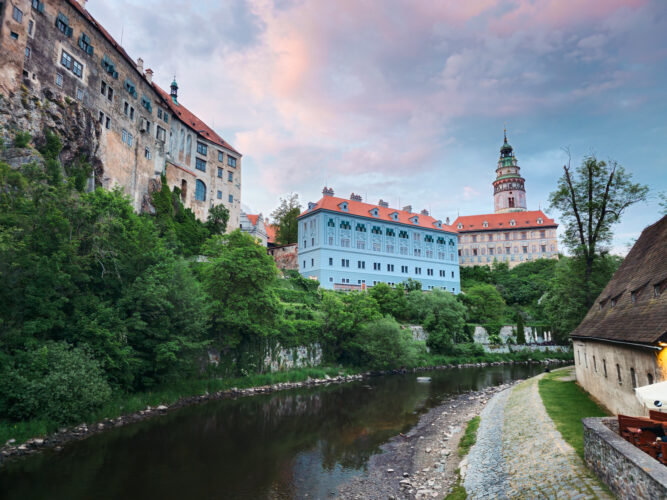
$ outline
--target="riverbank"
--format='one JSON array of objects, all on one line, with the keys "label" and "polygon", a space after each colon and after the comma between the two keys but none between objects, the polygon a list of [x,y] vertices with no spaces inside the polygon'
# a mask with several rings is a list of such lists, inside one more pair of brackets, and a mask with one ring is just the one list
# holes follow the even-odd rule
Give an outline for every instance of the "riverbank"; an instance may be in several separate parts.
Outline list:
[{"label": "riverbank", "polygon": [[[346,383],[373,376],[402,373],[415,373],[423,371],[461,367],[481,367],[508,364],[545,364],[551,362],[563,363],[568,361],[546,359],[539,361],[517,361],[450,364],[427,367],[421,367],[405,370],[371,371],[356,374],[339,372],[335,376],[336,368],[325,368],[303,369],[274,374],[258,375],[241,379],[228,379],[222,382],[235,385],[227,389],[195,395],[174,398],[173,402],[163,402],[157,401],[139,410],[115,416],[108,416],[72,427],[61,427],[55,432],[46,435],[36,436],[21,442],[9,439],[0,449],[0,465],[6,460],[38,452],[47,448],[58,449],[70,441],[83,439],[106,430],[152,418],[189,405],[205,403],[214,400],[264,394],[282,390],[321,385]],[[288,381],[262,385],[256,384],[270,376]],[[303,380],[291,380],[303,376]],[[316,378],[309,375],[322,374]],[[245,383],[250,387],[241,387]]]},{"label": "riverbank", "polygon": [[516,381],[511,383],[460,394],[445,399],[442,404],[432,409],[423,416],[417,425],[406,434],[393,437],[383,448],[383,453],[373,456],[367,465],[367,472],[340,487],[336,499],[366,499],[370,500],[444,498],[448,490],[457,480],[457,472],[461,459],[457,451],[467,423],[479,414],[493,396],[507,390],[520,381]]}]

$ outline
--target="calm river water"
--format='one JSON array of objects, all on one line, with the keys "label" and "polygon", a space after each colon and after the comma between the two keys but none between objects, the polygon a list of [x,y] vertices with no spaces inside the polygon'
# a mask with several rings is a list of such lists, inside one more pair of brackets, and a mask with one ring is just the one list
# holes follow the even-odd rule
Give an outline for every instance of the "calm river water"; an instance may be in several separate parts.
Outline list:
[{"label": "calm river water", "polygon": [[113,430],[67,445],[59,452],[51,450],[7,463],[0,468],[0,499],[142,499],[162,498],[203,499],[260,499],[327,498],[341,483],[362,472],[370,456],[380,451],[379,447],[395,434],[406,431],[417,423],[420,414],[437,405],[446,396],[531,376],[543,370],[541,365],[451,369],[418,374],[433,377],[430,384],[417,383],[415,374],[379,377],[342,385],[285,391],[273,394],[218,401],[184,408],[153,419]]}]

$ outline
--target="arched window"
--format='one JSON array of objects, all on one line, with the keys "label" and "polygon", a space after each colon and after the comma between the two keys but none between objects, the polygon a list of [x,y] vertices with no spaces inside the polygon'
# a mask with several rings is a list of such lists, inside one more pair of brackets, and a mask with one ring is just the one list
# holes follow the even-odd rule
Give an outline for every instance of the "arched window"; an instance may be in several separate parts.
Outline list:
[{"label": "arched window", "polygon": [[185,141],[185,136],[184,131],[182,128],[180,131],[180,142],[179,151],[182,152],[184,151]]},{"label": "arched window", "polygon": [[181,188],[181,197],[183,202],[185,202],[187,198],[187,181],[184,179],[182,179]]},{"label": "arched window", "polygon": [[206,185],[202,181],[197,179],[196,182],[195,199],[199,201],[205,201],[206,199]]}]

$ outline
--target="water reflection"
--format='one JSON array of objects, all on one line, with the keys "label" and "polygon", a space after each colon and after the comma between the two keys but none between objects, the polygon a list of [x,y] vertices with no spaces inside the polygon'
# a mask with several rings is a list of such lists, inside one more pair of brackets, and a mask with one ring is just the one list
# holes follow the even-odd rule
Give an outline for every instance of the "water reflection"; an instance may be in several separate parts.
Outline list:
[{"label": "water reflection", "polygon": [[345,385],[296,390],[281,393],[214,402],[182,409],[152,420],[113,430],[67,446],[60,452],[50,451],[6,464],[0,471],[0,497],[11,499],[156,498],[218,498],[243,499],[324,498],[342,482],[363,470],[371,456],[391,437],[412,427],[421,413],[440,403],[446,395],[498,384],[537,373],[540,366],[500,366],[496,367],[446,370],[422,374],[433,378],[430,384],[417,383],[415,375],[381,377]]}]

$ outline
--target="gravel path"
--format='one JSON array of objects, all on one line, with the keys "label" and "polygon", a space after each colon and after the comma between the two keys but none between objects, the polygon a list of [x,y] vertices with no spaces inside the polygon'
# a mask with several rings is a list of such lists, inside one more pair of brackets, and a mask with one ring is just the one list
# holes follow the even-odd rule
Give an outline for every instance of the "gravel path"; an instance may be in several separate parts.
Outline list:
[{"label": "gravel path", "polygon": [[572,447],[564,441],[546,412],[538,391],[538,376],[521,383],[513,388],[498,394],[491,400],[483,412],[477,442],[469,454],[464,483],[469,498],[475,499],[496,498],[529,498],[602,499],[611,498],[587,469]]},{"label": "gravel path", "polygon": [[[476,444],[470,451],[466,460],[462,465],[462,472],[465,476],[464,485],[470,498],[503,498],[508,489],[507,476],[502,450],[503,442],[501,438],[503,434],[504,414],[506,404],[512,389],[507,389],[493,397],[481,413],[481,422],[477,434]],[[485,471],[480,474],[476,471]]]}]

